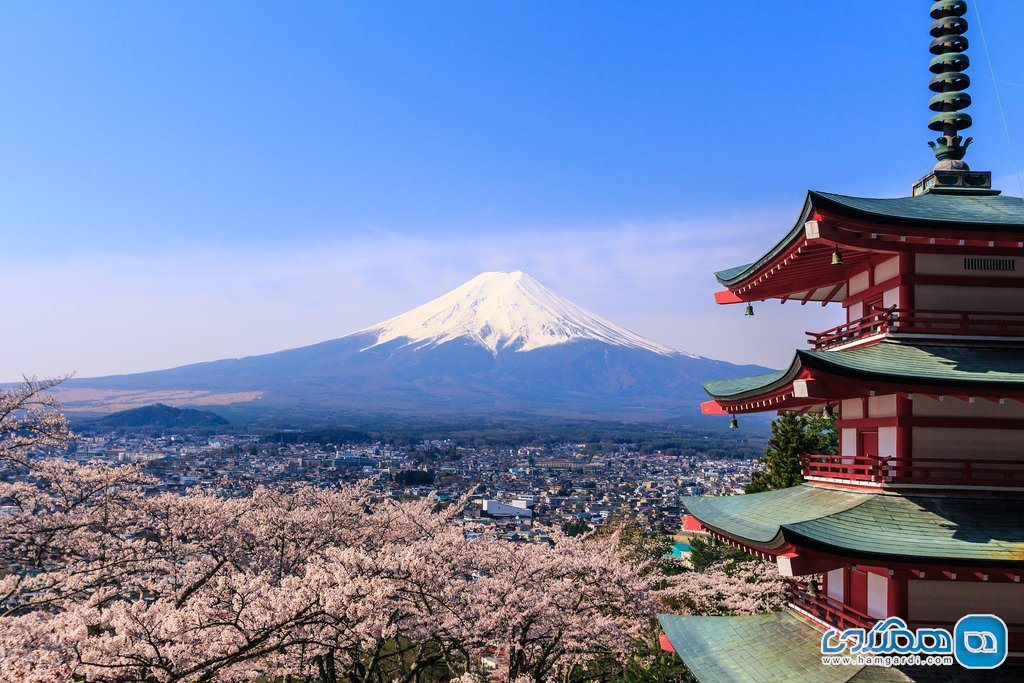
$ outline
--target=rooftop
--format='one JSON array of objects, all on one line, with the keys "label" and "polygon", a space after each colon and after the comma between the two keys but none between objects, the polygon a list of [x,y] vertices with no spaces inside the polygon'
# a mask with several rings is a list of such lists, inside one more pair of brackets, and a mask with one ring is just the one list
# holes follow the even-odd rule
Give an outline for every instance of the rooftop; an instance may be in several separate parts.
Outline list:
[{"label": "rooftop", "polygon": [[878,343],[841,350],[798,350],[788,369],[743,378],[704,383],[705,390],[717,401],[735,401],[761,395],[781,389],[790,384],[806,369],[814,369],[833,375],[858,379],[870,379],[913,387],[954,388],[964,390],[1019,392],[1024,386],[1024,347],[1016,346],[913,342],[886,340]]},{"label": "rooftop", "polygon": [[704,526],[753,547],[777,549],[788,543],[840,555],[851,553],[862,559],[996,566],[1008,563],[1018,565],[1024,557],[1024,532],[1018,523],[1024,516],[1024,499],[1005,499],[982,496],[918,495],[854,492],[805,484],[781,490],[736,496],[683,499],[684,505]]},{"label": "rooftop", "polygon": [[936,683],[949,681],[998,683],[1019,680],[1020,668],[1007,666],[997,670],[967,670],[960,667],[932,666],[906,667],[891,667],[825,665],[821,663],[820,641],[821,633],[807,621],[788,611],[776,613],[748,616],[684,616],[661,614],[658,619],[670,643],[696,678],[703,683],[731,683],[735,681],[814,681],[822,683],[915,681]]},{"label": "rooftop", "polygon": [[[808,295],[809,300],[823,301],[833,284],[841,282],[847,272],[859,268],[876,254],[894,254],[916,243],[923,248],[937,239],[984,239],[979,245],[965,244],[969,248],[989,247],[989,240],[999,237],[1019,248],[1018,237],[1024,233],[1024,200],[1017,197],[966,192],[952,194],[928,193],[911,197],[889,198],[863,198],[810,190],[796,223],[778,242],[755,261],[716,272],[719,282],[745,301],[793,294],[794,289],[804,285],[826,290]],[[847,253],[848,260],[842,268],[828,268],[834,245],[848,243],[860,247]],[[823,220],[831,221],[826,234],[808,231],[808,222]],[[864,241],[864,232],[872,232],[872,240]],[[758,284],[755,277],[765,280]]]},{"label": "rooftop", "polygon": [[751,616],[722,617],[659,615],[659,621],[672,646],[698,680],[704,683],[729,683],[736,681],[815,681],[823,683],[844,683],[848,681],[906,681],[913,680],[896,669],[856,666],[827,666],[821,663],[820,643],[821,633],[812,626],[789,611]]}]

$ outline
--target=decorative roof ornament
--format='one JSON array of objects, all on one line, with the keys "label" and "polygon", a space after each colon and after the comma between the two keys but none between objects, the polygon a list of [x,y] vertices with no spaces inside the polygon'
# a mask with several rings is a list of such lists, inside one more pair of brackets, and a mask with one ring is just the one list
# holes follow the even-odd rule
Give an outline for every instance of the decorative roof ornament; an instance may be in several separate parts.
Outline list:
[{"label": "decorative roof ornament", "polygon": [[930,98],[929,108],[936,113],[928,122],[928,128],[942,134],[934,141],[928,141],[938,160],[934,168],[938,170],[970,170],[963,159],[973,138],[963,138],[959,133],[972,125],[971,116],[963,111],[971,104],[971,98],[967,90],[971,82],[965,71],[971,63],[966,53],[969,43],[965,34],[968,28],[968,23],[964,16],[968,10],[966,0],[940,0],[931,5],[930,16],[934,20],[929,31],[933,39],[930,45],[930,51],[933,55],[928,68],[933,74],[928,87],[936,94]]},{"label": "decorative roof ornament", "polygon": [[956,194],[995,195],[1000,193],[991,189],[991,173],[987,171],[971,171],[963,159],[973,138],[964,138],[960,133],[972,125],[972,117],[964,111],[971,105],[971,96],[967,91],[971,80],[965,71],[971,65],[966,53],[969,43],[965,34],[969,25],[965,17],[968,9],[966,0],[938,0],[931,5],[930,51],[933,55],[928,67],[933,75],[928,86],[934,94],[929,101],[929,108],[935,113],[928,121],[928,128],[941,134],[936,140],[928,142],[938,160],[932,171],[914,184],[913,195],[934,194]]}]

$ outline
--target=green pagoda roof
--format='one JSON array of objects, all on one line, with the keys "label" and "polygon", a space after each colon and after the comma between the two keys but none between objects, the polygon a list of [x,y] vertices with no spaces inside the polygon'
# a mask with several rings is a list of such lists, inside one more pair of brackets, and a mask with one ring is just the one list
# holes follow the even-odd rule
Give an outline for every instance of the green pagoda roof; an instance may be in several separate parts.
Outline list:
[{"label": "green pagoda roof", "polygon": [[898,667],[825,665],[821,663],[820,641],[822,632],[790,611],[750,616],[684,616],[660,614],[658,619],[672,646],[700,683],[732,683],[740,681],[758,683],[787,683],[801,681],[820,683],[918,682],[923,683],[973,682],[1000,683],[1020,680],[1020,668],[1007,665],[995,670],[970,670],[957,666],[904,666]]},{"label": "green pagoda roof", "polygon": [[1015,232],[1024,230],[1024,200],[1018,197],[978,194],[924,194],[912,197],[890,198],[861,198],[822,192],[811,192],[815,207],[835,210],[844,214],[877,222],[906,224],[962,230],[994,230]]},{"label": "green pagoda roof", "polygon": [[1020,390],[1024,384],[1024,347],[964,345],[886,340],[876,344],[841,350],[798,350],[789,369],[743,378],[704,383],[704,388],[713,399],[732,401],[762,394],[792,382],[803,368],[812,368],[837,375],[861,379],[872,379],[919,386],[954,387],[962,389],[1007,390]]},{"label": "green pagoda roof", "polygon": [[859,558],[943,564],[958,563],[996,566],[1006,563],[1019,564],[1024,558],[1024,538],[1018,521],[1024,517],[1024,500],[950,495],[901,495],[889,493],[854,492],[805,484],[796,487],[763,493],[715,497],[691,497],[683,500],[686,509],[706,527],[755,547],[776,548],[789,543],[838,555],[851,554]]},{"label": "green pagoda roof", "polygon": [[696,678],[702,683],[732,683],[736,681],[814,681],[824,683],[844,683],[848,681],[908,681],[913,680],[895,668],[832,665],[822,665],[820,647],[821,633],[809,623],[790,612],[768,614],[732,617],[659,615],[658,619],[672,646]]},{"label": "green pagoda roof", "polygon": [[778,256],[796,239],[803,234],[804,224],[817,208],[856,219],[884,224],[904,225],[962,232],[978,232],[995,231],[1005,233],[1024,232],[1024,199],[1001,195],[964,193],[948,194],[928,193],[912,197],[890,198],[861,198],[810,190],[796,225],[776,244],[755,262],[719,271],[714,274],[723,285],[730,286],[742,281],[755,273]]}]

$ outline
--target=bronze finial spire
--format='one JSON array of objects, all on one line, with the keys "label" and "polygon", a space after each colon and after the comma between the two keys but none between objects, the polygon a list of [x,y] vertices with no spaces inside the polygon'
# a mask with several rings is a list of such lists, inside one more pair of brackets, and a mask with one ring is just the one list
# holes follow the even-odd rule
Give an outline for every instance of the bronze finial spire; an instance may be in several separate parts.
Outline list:
[{"label": "bronze finial spire", "polygon": [[963,160],[972,138],[963,138],[959,133],[972,125],[971,116],[964,111],[972,102],[967,90],[971,81],[965,72],[970,63],[966,53],[968,47],[966,14],[968,9],[966,0],[938,0],[931,5],[930,14],[932,19],[930,52],[934,55],[928,65],[932,75],[929,87],[934,94],[929,101],[929,108],[935,113],[928,122],[928,128],[941,134],[936,140],[929,142],[938,160],[932,171],[914,184],[913,195],[946,194],[996,195],[1000,192],[991,189],[991,173],[987,171],[972,171]]},{"label": "bronze finial spire", "polygon": [[935,170],[970,170],[962,160],[973,138],[962,139],[959,132],[972,126],[971,116],[963,111],[971,104],[971,97],[966,91],[970,84],[970,78],[964,72],[970,63],[966,53],[968,41],[965,35],[969,24],[964,17],[967,11],[967,3],[963,0],[939,0],[931,5],[930,16],[934,20],[929,31],[933,39],[930,45],[930,52],[934,55],[928,67],[934,75],[930,80],[929,89],[936,93],[929,101],[929,108],[937,113],[929,120],[928,128],[942,134],[934,141],[928,141],[938,159]]}]

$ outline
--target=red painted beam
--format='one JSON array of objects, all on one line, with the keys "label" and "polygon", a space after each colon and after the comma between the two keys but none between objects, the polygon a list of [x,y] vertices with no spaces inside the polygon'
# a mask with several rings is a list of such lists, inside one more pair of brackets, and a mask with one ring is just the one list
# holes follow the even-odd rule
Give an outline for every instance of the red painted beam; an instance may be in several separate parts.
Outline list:
[{"label": "red painted beam", "polygon": [[895,289],[906,283],[903,277],[899,275],[883,282],[877,284],[867,289],[852,295],[848,295],[841,305],[848,307],[853,304],[875,296],[889,290]]},{"label": "red painted beam", "polygon": [[836,429],[871,429],[883,427],[919,427],[934,428],[1018,430],[1024,430],[1024,419],[1016,418],[937,417],[903,415],[886,417],[841,419],[835,421]]},{"label": "red painted beam", "polygon": [[[843,287],[846,283],[845,281],[837,284],[828,294],[824,300],[822,300],[821,304],[823,307],[832,302],[834,298]],[[870,273],[874,271],[869,270]]]},{"label": "red painted beam", "polygon": [[[961,254],[983,250],[986,255],[1020,256],[1022,252],[1019,247],[996,246],[997,241],[984,239],[965,239],[963,245],[951,246],[929,243],[930,236],[915,235],[908,229],[900,227],[896,233],[886,232],[880,226],[866,227],[863,232],[853,231],[845,226],[820,221],[816,239],[823,243],[838,244],[842,249],[897,253],[901,252]],[[1009,241],[998,240],[1002,245]],[[921,239],[911,241],[911,237]]]},{"label": "red painted beam", "polygon": [[714,400],[701,402],[701,413],[707,415],[724,415],[729,414],[721,404]]},{"label": "red painted beam", "polygon": [[816,209],[813,218],[821,222],[827,222],[853,232],[899,237],[904,236],[918,236],[945,242],[962,240],[982,242],[986,244],[990,241],[1003,242],[1007,245],[1020,245],[1020,235],[995,230],[982,232],[974,230],[939,230],[930,226],[914,226],[878,223],[851,218],[829,210]]},{"label": "red painted beam", "polygon": [[[861,379],[839,376],[815,369],[805,368],[798,377],[799,391],[795,382],[776,388],[769,392],[734,401],[716,401],[723,411],[732,414],[753,413],[795,408],[830,401],[836,402],[843,399],[860,398],[865,399],[869,395],[906,394],[924,395],[934,399],[950,395],[941,389],[936,393],[937,387],[878,381],[867,382]],[[990,393],[983,389],[972,388],[969,395],[977,397],[987,393],[993,397],[1024,402],[1024,395],[1021,391],[1009,392],[1004,389],[998,389]],[[1001,420],[976,424],[990,424],[992,428],[1010,428],[1011,423]],[[963,389],[950,387],[950,391],[956,391],[958,395],[963,395]],[[941,418],[952,425],[949,419]]]},{"label": "red painted beam", "polygon": [[715,303],[721,305],[734,304],[743,302],[745,301],[730,290],[722,290],[714,292]]}]

